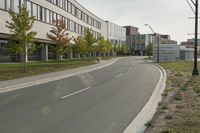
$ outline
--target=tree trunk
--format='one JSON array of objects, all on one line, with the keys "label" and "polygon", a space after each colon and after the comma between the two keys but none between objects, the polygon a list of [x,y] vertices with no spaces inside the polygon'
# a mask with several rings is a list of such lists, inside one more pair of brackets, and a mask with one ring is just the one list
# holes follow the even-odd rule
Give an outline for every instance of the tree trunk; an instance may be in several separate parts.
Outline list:
[{"label": "tree trunk", "polygon": [[24,47],[24,53],[23,57],[24,55],[23,59],[24,67],[24,72],[27,72],[27,63],[26,65],[27,61],[27,51],[28,53],[27,48],[27,44],[25,42]]}]

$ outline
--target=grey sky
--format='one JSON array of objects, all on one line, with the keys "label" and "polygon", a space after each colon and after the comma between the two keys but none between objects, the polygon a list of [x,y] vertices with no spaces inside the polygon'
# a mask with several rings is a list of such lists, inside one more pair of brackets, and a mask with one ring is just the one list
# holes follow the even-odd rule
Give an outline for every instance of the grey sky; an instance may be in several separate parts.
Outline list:
[{"label": "grey sky", "polygon": [[193,36],[189,36],[186,34],[195,32],[194,31],[194,20],[190,20],[186,18],[190,17],[194,16],[191,10],[187,4],[186,0],[76,0],[80,3],[90,11],[101,18],[123,26],[126,25],[130,25],[135,26],[140,28],[140,33],[151,33],[151,31],[146,27],[143,25],[146,23],[150,24],[155,31],[156,32],[164,34],[168,34],[171,35],[171,38],[180,42],[180,41],[184,41],[188,38],[193,38]]}]

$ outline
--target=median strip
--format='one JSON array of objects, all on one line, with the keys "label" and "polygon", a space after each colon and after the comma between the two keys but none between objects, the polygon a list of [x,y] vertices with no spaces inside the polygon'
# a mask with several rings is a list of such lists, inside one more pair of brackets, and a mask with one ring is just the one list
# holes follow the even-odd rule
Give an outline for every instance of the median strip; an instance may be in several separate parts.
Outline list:
[{"label": "median strip", "polygon": [[91,87],[88,87],[84,89],[78,91],[65,96],[61,97],[62,99],[66,99],[67,98],[75,95],[85,91],[91,89]]}]

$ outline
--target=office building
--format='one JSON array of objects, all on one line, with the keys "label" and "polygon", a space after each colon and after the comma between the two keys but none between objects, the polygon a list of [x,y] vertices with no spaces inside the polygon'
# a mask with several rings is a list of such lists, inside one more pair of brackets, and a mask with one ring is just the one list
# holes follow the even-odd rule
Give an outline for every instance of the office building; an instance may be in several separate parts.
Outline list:
[{"label": "office building", "polygon": [[106,21],[107,25],[107,28],[108,32],[107,30],[108,35],[107,36],[110,42],[112,42],[112,44],[117,45],[121,45],[126,43],[126,28],[123,27],[108,21]]},{"label": "office building", "polygon": [[82,6],[75,0],[0,0],[0,62],[7,61],[12,61],[16,58],[10,54],[8,46],[8,38],[10,34],[9,30],[6,26],[6,21],[11,21],[8,11],[11,9],[17,13],[19,13],[18,5],[19,7],[23,4],[26,6],[29,12],[29,16],[35,16],[36,20],[32,29],[32,31],[36,31],[37,33],[36,39],[36,43],[41,44],[41,43],[46,46],[37,51],[32,55],[28,57],[30,61],[31,60],[42,60],[55,59],[55,54],[47,47],[52,42],[48,39],[46,34],[50,31],[53,26],[53,20],[60,19],[66,22],[69,34],[69,37],[76,37],[79,35],[83,35],[86,28],[92,29],[92,32],[95,37],[99,37],[101,36],[107,39],[107,23],[103,20],[92,13]]}]

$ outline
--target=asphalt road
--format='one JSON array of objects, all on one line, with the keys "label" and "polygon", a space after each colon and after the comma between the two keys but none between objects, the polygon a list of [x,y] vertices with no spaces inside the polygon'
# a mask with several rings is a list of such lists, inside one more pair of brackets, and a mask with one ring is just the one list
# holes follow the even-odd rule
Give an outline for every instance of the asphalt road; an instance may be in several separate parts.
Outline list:
[{"label": "asphalt road", "polygon": [[159,79],[160,74],[158,69],[153,65],[145,62],[137,57],[130,57],[121,59],[111,66],[88,73],[40,85],[34,86],[19,90],[0,94],[0,132],[3,133],[122,133],[139,112],[150,97]]}]

